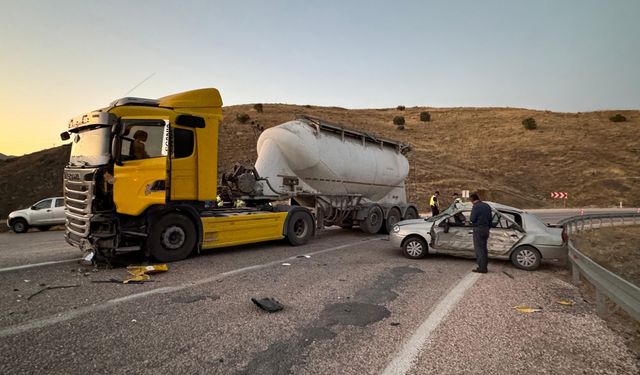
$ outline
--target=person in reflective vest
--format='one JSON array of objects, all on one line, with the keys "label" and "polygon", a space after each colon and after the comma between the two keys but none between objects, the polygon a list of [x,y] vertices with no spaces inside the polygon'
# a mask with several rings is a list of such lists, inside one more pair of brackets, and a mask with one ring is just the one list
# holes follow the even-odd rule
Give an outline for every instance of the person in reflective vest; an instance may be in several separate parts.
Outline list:
[{"label": "person in reflective vest", "polygon": [[435,216],[439,214],[439,204],[438,199],[439,195],[439,191],[436,191],[434,195],[431,196],[429,203],[432,212],[432,216]]}]

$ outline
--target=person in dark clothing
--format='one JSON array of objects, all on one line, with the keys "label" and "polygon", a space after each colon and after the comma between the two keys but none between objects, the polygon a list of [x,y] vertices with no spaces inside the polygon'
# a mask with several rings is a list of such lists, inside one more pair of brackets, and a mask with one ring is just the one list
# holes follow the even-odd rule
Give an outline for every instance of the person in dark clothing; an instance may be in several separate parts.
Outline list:
[{"label": "person in dark clothing", "polygon": [[473,241],[478,267],[472,271],[474,272],[481,273],[487,273],[488,257],[488,251],[487,244],[490,232],[492,217],[491,207],[486,203],[481,201],[477,193],[471,193],[470,198],[473,205],[470,217],[470,220],[473,226]]},{"label": "person in dark clothing", "polygon": [[432,217],[437,216],[439,213],[439,204],[438,199],[439,195],[439,191],[436,191],[435,194],[430,197],[430,201],[429,204],[432,211]]}]

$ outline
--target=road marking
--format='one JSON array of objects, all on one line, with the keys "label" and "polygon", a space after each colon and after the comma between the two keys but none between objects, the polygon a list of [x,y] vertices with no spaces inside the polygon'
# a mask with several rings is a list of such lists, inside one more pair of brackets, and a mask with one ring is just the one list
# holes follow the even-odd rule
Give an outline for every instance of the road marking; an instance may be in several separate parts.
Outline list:
[{"label": "road marking", "polygon": [[57,261],[52,261],[40,263],[30,264],[18,266],[9,267],[0,269],[0,273],[3,272],[13,271],[18,270],[38,267],[55,264],[65,263],[76,262],[82,259],[80,258],[76,258],[76,259]]},{"label": "road marking", "polygon": [[[70,320],[89,313],[101,311],[122,303],[139,299],[153,295],[169,293],[221,280],[232,276],[251,271],[267,268],[272,266],[279,265],[283,262],[301,261],[296,255],[287,258],[237,269],[220,273],[206,278],[186,283],[171,287],[164,287],[122,297],[115,298],[99,304],[79,308],[59,313],[55,315],[22,324],[11,326],[0,330],[0,338],[14,335],[26,332],[34,329],[43,328],[58,323]],[[369,242],[382,240],[379,236],[378,238],[369,239],[350,243],[321,250],[305,254],[311,256],[331,252],[352,246]]]},{"label": "road marking", "polygon": [[381,375],[399,375],[407,373],[411,368],[417,357],[435,329],[464,295],[467,290],[472,287],[480,276],[478,273],[469,273],[448,292],[440,301],[432,311],[425,321],[421,324],[411,337],[406,341],[401,349],[383,371]]}]

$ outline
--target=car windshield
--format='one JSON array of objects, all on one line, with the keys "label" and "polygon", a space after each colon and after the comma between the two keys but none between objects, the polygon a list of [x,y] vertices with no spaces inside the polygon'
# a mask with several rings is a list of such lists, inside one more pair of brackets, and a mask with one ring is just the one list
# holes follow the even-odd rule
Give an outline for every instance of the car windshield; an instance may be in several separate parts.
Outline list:
[{"label": "car windshield", "polygon": [[75,132],[71,132],[72,146],[70,160],[70,165],[75,166],[98,166],[107,164],[110,158],[111,128],[108,126],[101,126],[97,127],[92,127],[82,128]]}]

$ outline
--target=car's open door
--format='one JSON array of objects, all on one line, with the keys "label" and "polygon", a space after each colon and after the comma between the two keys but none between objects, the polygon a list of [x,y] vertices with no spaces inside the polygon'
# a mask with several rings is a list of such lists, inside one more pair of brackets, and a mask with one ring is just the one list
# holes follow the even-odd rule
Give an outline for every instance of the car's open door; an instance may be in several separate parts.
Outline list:
[{"label": "car's open door", "polygon": [[488,242],[488,251],[490,256],[499,256],[507,254],[513,246],[519,242],[524,237],[525,233],[521,226],[507,216],[503,215],[499,211],[494,211],[493,214],[492,226]]},{"label": "car's open door", "polygon": [[432,246],[436,251],[441,250],[446,250],[447,252],[466,253],[473,254],[473,228],[464,224],[464,220],[456,220],[456,215],[463,214],[468,218],[469,214],[468,210],[462,212],[457,212],[452,215],[445,216],[434,224],[432,228]]}]

